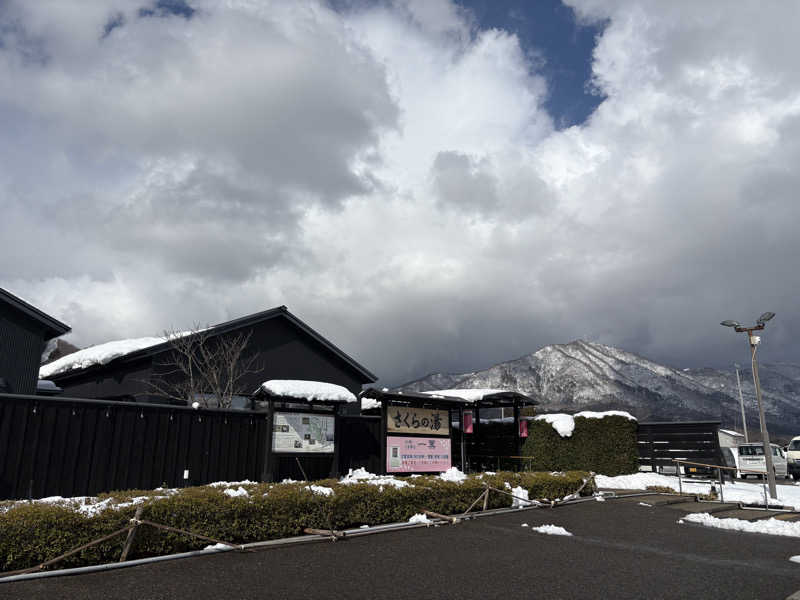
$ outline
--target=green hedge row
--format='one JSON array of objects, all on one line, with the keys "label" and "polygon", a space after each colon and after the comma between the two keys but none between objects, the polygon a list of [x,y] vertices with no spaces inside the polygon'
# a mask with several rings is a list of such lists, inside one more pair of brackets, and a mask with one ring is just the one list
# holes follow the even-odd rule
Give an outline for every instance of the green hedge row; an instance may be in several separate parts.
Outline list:
[{"label": "green hedge row", "polygon": [[[426,509],[445,514],[462,513],[482,493],[484,481],[499,489],[520,486],[527,489],[532,499],[556,499],[575,492],[589,473],[571,472],[554,474],[501,472],[493,475],[471,476],[462,483],[447,482],[431,476],[407,479],[411,486],[399,488],[362,483],[342,484],[335,480],[325,480],[314,483],[334,489],[333,495],[328,496],[312,493],[306,483],[244,485],[250,496],[229,497],[220,488],[206,487],[187,488],[170,497],[146,503],[142,515],[144,519],[234,543],[245,543],[301,535],[304,528],[339,529],[404,521]],[[106,510],[90,518],[67,506],[38,503],[19,503],[0,515],[0,571],[10,571],[31,567],[126,526],[135,513],[135,506]],[[143,525],[139,529],[129,559],[202,549],[209,543]],[[52,568],[62,568],[118,561],[125,538],[125,534],[68,558]],[[513,501],[509,496],[491,493],[489,508],[509,507]],[[153,491],[104,494],[119,503],[140,495],[158,495]],[[590,494],[595,490],[591,481],[581,493]]]},{"label": "green hedge row", "polygon": [[532,457],[532,470],[561,470],[580,469],[610,476],[633,473],[638,471],[637,422],[617,415],[599,419],[579,417],[575,418],[575,427],[571,437],[561,437],[551,424],[543,420],[529,420],[528,437],[522,449],[523,455]]}]

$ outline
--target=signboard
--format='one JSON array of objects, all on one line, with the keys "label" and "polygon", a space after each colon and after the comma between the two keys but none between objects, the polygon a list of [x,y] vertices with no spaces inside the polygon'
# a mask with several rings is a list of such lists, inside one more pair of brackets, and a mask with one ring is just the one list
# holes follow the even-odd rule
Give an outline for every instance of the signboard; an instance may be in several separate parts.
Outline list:
[{"label": "signboard", "polygon": [[272,449],[275,452],[302,453],[334,453],[334,416],[304,413],[279,413],[274,413]]},{"label": "signboard", "polygon": [[463,413],[464,423],[464,434],[473,434],[473,416],[471,411],[466,411]]},{"label": "signboard", "polygon": [[404,406],[389,406],[387,413],[387,431],[394,433],[404,433],[450,436],[449,411],[408,407]]},{"label": "signboard", "polygon": [[451,438],[419,437],[410,437],[388,436],[386,442],[387,472],[443,472],[451,467]]}]

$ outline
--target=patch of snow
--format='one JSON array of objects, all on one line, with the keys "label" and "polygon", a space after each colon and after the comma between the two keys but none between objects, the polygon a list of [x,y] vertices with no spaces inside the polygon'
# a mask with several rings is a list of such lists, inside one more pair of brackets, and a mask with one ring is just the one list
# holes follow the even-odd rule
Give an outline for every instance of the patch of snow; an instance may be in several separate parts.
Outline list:
[{"label": "patch of snow", "polygon": [[422,392],[426,394],[439,397],[453,397],[461,399],[467,402],[473,403],[482,400],[485,396],[497,393],[507,392],[510,390],[500,389],[447,389],[445,390],[435,390]]},{"label": "patch of snow", "polygon": [[433,522],[426,515],[422,513],[418,513],[409,518],[408,522],[410,523],[429,524]]},{"label": "patch of snow", "polygon": [[249,480],[242,480],[244,481],[231,482],[223,481],[219,481],[207,484],[205,485],[212,487],[230,487],[246,485],[253,485],[256,483]]},{"label": "patch of snow", "polygon": [[365,524],[359,527],[359,529],[369,529],[370,526]]},{"label": "patch of snow", "polygon": [[599,412],[591,411],[582,411],[572,415],[561,413],[546,414],[535,416],[533,420],[543,420],[551,424],[561,437],[571,437],[574,430],[575,424],[574,419],[577,417],[596,419],[601,419],[610,416],[619,416],[636,421],[636,418],[624,411],[612,411]]},{"label": "patch of snow", "polygon": [[772,518],[752,522],[733,518],[717,518],[710,514],[704,513],[691,513],[681,519],[685,522],[700,524],[709,527],[752,533],[758,533],[781,536],[792,537],[800,537],[800,522],[795,522],[783,521]]},{"label": "patch of snow", "polygon": [[536,531],[540,533],[551,535],[568,536],[574,535],[562,527],[553,525],[543,525],[541,526],[531,528],[532,531]]},{"label": "patch of snow", "polygon": [[512,508],[520,508],[530,506],[535,503],[529,500],[529,494],[528,490],[520,486],[512,488],[510,493],[513,495],[512,502]]},{"label": "patch of snow", "polygon": [[459,470],[457,467],[450,467],[448,470],[440,474],[438,478],[443,480],[452,482],[461,483],[467,479],[467,475]]},{"label": "patch of snow", "polygon": [[382,486],[392,486],[398,488],[412,486],[408,482],[398,479],[390,475],[378,475],[370,473],[363,468],[354,469],[350,469],[347,475],[340,479],[340,483],[346,485],[364,483],[379,486],[382,492]]},{"label": "patch of snow", "polygon": [[524,523],[520,525],[522,526],[520,527],[528,527],[530,526],[526,523]]},{"label": "patch of snow", "polygon": [[224,490],[223,493],[230,497],[240,497],[244,496],[245,497],[249,496],[249,493],[242,486],[237,489],[233,490],[235,489],[229,488]]},{"label": "patch of snow", "polygon": [[361,398],[361,410],[368,410],[381,407],[381,402],[377,400],[370,398]]},{"label": "patch of snow", "polygon": [[605,502],[605,498],[603,496],[599,495],[597,496],[595,496],[595,500],[599,502]]},{"label": "patch of snow", "polygon": [[[146,337],[111,341],[74,352],[39,368],[39,379],[45,379],[68,371],[87,368],[96,364],[104,365],[119,357],[167,342],[169,338],[163,337]],[[179,337],[187,335],[193,332],[180,332],[175,335]]]},{"label": "patch of snow", "polygon": [[318,495],[327,496],[331,496],[334,494],[334,490],[332,488],[323,486],[311,485],[307,487],[313,493]]},{"label": "patch of snow", "polygon": [[654,505],[647,503],[643,502],[639,502],[638,505],[641,506],[647,507],[651,507]]},{"label": "patch of snow", "polygon": [[791,556],[789,559],[791,562],[800,563],[800,555],[794,555],[796,556]]},{"label": "patch of snow", "polygon": [[233,549],[229,546],[225,544],[220,543],[216,543],[216,544],[206,546],[203,550],[213,550],[226,551],[231,550]]},{"label": "patch of snow", "polygon": [[552,425],[561,437],[571,437],[575,426],[574,418],[570,415],[566,414],[549,414],[539,415],[534,418],[536,420],[543,420]]},{"label": "patch of snow", "polygon": [[354,394],[342,386],[324,382],[305,380],[270,380],[261,384],[260,389],[273,395],[301,399],[321,401],[351,403],[357,400]]},{"label": "patch of snow", "polygon": [[[647,472],[640,472],[635,474],[611,477],[600,475],[595,475],[595,481],[599,489],[620,489],[643,490],[651,486],[666,487],[678,492],[679,488],[678,480],[676,476]],[[724,483],[722,493],[726,502],[741,502],[747,504],[764,504],[764,488],[763,484],[738,481]],[[778,485],[777,490],[778,499],[769,499],[769,505],[790,507],[800,511],[800,487],[785,485]],[[684,493],[693,494],[708,494],[712,484],[682,479],[682,488]],[[715,486],[719,493],[719,482],[714,482]]]}]

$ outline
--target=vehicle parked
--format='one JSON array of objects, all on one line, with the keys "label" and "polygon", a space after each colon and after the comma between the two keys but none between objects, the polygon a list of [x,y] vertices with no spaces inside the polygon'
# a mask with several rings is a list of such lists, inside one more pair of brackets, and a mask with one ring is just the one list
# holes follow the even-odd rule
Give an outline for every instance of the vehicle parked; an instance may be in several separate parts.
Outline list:
[{"label": "vehicle parked", "polygon": [[788,446],[787,457],[788,467],[789,473],[795,481],[796,480],[800,479],[800,436],[795,436],[790,442]]},{"label": "vehicle parked", "polygon": [[[751,475],[762,478],[766,475],[766,464],[762,442],[756,442],[738,445],[739,469],[751,472],[739,472],[742,478],[746,478]],[[788,478],[789,476],[787,460],[782,448],[775,444],[771,444],[773,468],[776,478]],[[761,471],[761,474],[752,472],[753,471]]]}]

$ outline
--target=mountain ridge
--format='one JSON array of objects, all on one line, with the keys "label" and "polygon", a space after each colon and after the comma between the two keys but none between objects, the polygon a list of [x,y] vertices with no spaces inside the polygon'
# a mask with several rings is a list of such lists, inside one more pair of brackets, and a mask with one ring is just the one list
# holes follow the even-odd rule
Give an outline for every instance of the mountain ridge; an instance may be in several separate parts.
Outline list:
[{"label": "mountain ridge", "polygon": [[[585,340],[576,340],[568,343],[545,346],[532,353],[479,370],[460,373],[432,373],[396,387],[400,391],[429,391],[435,389],[470,388],[509,388],[529,395],[542,402],[537,412],[576,412],[582,410],[623,409],[642,420],[720,420],[723,427],[741,429],[741,417],[735,371],[705,367],[694,369],[675,369],[619,348]],[[781,362],[760,364],[759,369],[766,419],[770,430],[786,434],[800,434],[800,365]],[[745,367],[740,372],[748,429],[753,432],[758,429],[758,414],[751,370]]]}]

